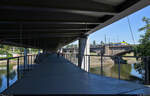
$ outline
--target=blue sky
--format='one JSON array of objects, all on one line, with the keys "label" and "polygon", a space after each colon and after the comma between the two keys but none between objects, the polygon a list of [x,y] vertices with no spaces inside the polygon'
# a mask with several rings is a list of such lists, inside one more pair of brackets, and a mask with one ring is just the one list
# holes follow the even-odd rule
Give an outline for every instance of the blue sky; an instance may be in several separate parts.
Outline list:
[{"label": "blue sky", "polygon": [[[96,43],[100,44],[101,41],[105,41],[105,36],[106,34],[107,42],[109,42],[109,37],[110,39],[110,41],[114,42],[126,40],[125,41],[131,44],[133,44],[134,43],[132,39],[131,34],[128,23],[126,16],[125,18],[124,18],[109,25],[93,33],[89,36],[91,44],[95,39]],[[148,6],[128,16],[130,21],[134,37],[135,41],[136,45],[137,44],[139,39],[140,39],[140,35],[144,33],[144,30],[143,32],[139,32],[138,29],[144,26],[145,24],[142,20],[142,19],[144,16],[150,18],[150,6]],[[76,42],[78,41],[74,42],[74,43],[78,43]]]}]

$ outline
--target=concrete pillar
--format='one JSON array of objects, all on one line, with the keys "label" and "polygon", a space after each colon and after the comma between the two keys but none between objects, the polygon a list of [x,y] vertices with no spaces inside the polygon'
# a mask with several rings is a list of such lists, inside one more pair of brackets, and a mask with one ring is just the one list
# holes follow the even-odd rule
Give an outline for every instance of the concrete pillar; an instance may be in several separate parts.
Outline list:
[{"label": "concrete pillar", "polygon": [[84,56],[86,55],[90,55],[90,44],[89,39],[86,35],[85,37],[81,37],[79,40],[79,52],[78,63],[78,67],[79,67],[84,70],[88,72],[89,72],[89,62],[88,58],[89,60],[88,56]]},{"label": "concrete pillar", "polygon": [[109,51],[110,51],[109,46],[105,46],[105,50],[104,48],[105,52],[104,54],[107,55],[111,55]]},{"label": "concrete pillar", "polygon": [[28,60],[27,55],[27,48],[24,48],[24,69],[27,69],[28,67],[28,61],[27,58]]}]

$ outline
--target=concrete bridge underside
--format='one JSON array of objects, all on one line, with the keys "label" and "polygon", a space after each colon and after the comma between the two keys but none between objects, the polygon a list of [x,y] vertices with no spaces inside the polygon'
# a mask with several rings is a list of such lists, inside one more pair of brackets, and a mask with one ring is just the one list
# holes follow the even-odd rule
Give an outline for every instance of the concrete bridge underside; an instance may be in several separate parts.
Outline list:
[{"label": "concrete bridge underside", "polygon": [[[115,94],[122,93],[135,92],[132,90],[144,90],[144,93],[147,92],[148,88],[142,85],[132,83],[118,80],[110,78],[103,77],[88,73],[89,69],[88,65],[88,59],[83,59],[84,54],[89,55],[89,40],[87,36],[95,31],[104,27],[140,9],[145,7],[150,4],[149,0],[0,0],[0,9],[1,13],[0,18],[0,43],[5,44],[25,47],[26,48],[37,48],[56,52],[57,49],[76,40],[79,40],[79,52],[78,67],[73,66],[63,58],[58,59],[53,55],[47,58],[43,58],[43,62],[34,70],[25,75],[23,79],[22,79],[17,82],[7,90],[3,93],[22,94],[39,94],[64,93],[87,93],[94,94],[98,93],[101,94],[106,93]],[[87,67],[85,70],[88,72],[81,70],[84,61]]]},{"label": "concrete bridge underside", "polygon": [[0,42],[1,44],[5,44],[26,47],[39,48],[52,51],[56,51],[59,48],[78,39],[83,36],[86,36],[96,31],[97,30],[102,28],[138,10],[145,7],[150,4],[149,0],[1,0],[0,3],[0,13],[1,11],[0,20]]},{"label": "concrete bridge underside", "polygon": [[47,57],[45,57],[41,63],[33,70],[25,74],[25,75],[22,79],[18,81],[13,85],[2,93],[7,94],[54,94],[150,94],[150,88],[140,84],[137,84],[130,82],[122,80],[119,80],[107,77],[99,76],[101,75],[92,74],[80,69],[80,68],[74,65],[62,57],[58,58],[57,57],[55,54],[52,54]]}]

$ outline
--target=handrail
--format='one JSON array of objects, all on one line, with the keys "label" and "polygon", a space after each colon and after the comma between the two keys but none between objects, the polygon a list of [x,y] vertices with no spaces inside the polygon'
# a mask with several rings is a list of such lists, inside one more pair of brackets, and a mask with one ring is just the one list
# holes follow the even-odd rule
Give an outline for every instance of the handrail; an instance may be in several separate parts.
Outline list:
[{"label": "handrail", "polygon": [[[101,55],[104,57],[129,57],[136,58],[145,57],[143,58],[147,57],[150,57],[150,56],[120,56],[116,55],[118,56],[114,55]],[[86,56],[102,56],[100,55],[83,55]],[[72,53],[65,53],[65,55],[69,55],[72,54]],[[74,55],[80,55],[78,53]],[[73,54],[74,54],[75,53],[73,53]]]},{"label": "handrail", "polygon": [[[1,58],[0,61],[2,60],[13,59],[23,57],[25,56],[18,56],[16,57],[11,57],[5,58]],[[37,54],[32,54],[34,55],[26,55],[28,56],[32,56]]]},{"label": "handrail", "polygon": [[[146,57],[150,57],[150,56],[119,56],[107,55],[101,55],[104,57],[130,57],[135,58]],[[102,56],[100,55],[83,55],[86,56]]]},{"label": "handrail", "polygon": [[[100,62],[99,60],[100,68],[100,74],[103,75],[104,75],[103,72],[103,64],[104,60],[108,60],[107,59],[103,59],[103,58],[108,57],[110,57],[113,61],[114,64],[118,64],[118,79],[122,79],[121,78],[120,74],[121,75],[120,71],[121,73],[121,64],[124,64],[122,63],[127,61],[123,60],[124,57],[127,58],[125,57],[130,58],[136,58],[136,59],[140,58],[142,59],[138,61],[144,62],[141,64],[145,64],[143,65],[144,67],[145,73],[144,73],[147,78],[150,78],[150,77],[146,75],[149,73],[149,69],[147,68],[149,68],[149,64],[148,63],[150,62],[149,59],[150,61],[150,56],[126,56],[112,55],[100,55],[102,54],[96,55],[92,55],[84,54],[82,58],[84,63],[82,63],[83,65],[83,69],[85,66],[85,58],[89,58],[87,59],[86,59],[88,63],[87,62],[89,70],[90,68],[90,62],[91,62],[90,58],[93,56],[100,57]],[[64,53],[64,58],[71,62],[77,66],[78,66],[78,60],[79,54],[77,53],[78,54],[74,53],[76,54],[72,53]],[[150,79],[148,79],[144,78],[144,81],[146,84],[150,84],[150,81],[149,82]],[[83,70],[85,70],[84,68]],[[148,81],[149,83],[147,83]]]}]

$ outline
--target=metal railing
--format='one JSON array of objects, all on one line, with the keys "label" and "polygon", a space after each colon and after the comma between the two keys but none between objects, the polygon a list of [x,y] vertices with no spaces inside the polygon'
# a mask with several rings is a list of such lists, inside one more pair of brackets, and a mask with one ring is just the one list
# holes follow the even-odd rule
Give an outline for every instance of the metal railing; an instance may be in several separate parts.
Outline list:
[{"label": "metal railing", "polygon": [[[86,57],[87,59],[88,57],[87,61],[88,60],[89,65],[88,65],[90,70],[89,72],[102,75],[103,76],[105,76],[119,79],[120,81],[120,79],[124,80],[128,80],[125,78],[121,78],[123,77],[122,75],[124,74],[125,75],[129,74],[129,71],[131,74],[132,69],[133,71],[132,67],[140,66],[142,68],[138,68],[135,70],[133,70],[139,72],[143,77],[139,78],[142,80],[143,84],[150,84],[150,63],[149,65],[150,61],[150,56],[145,56],[141,57],[135,56],[118,56],[102,55],[85,55],[83,58],[84,61]],[[71,62],[76,65],[78,65],[78,54],[74,54],[74,55],[70,53],[71,54],[64,54],[64,58],[65,58]],[[115,66],[114,70],[115,70],[118,75],[117,77],[117,75],[113,76],[109,76],[103,73],[107,72],[106,71],[106,69],[107,67],[104,66],[109,65]],[[125,58],[127,58],[132,59],[128,61],[132,61],[133,58],[134,60],[134,62],[135,60],[137,64],[138,65],[130,66],[134,64],[127,64],[126,60],[122,59]],[[94,65],[97,65],[96,70],[98,70],[97,72],[93,72],[94,66],[93,68],[94,63],[98,63]],[[108,62],[113,64],[106,64],[108,59],[108,57],[111,62]],[[127,71],[127,73],[121,73],[124,71]],[[134,77],[130,76],[135,79],[137,77]],[[85,66],[85,62],[83,63],[84,65],[82,66]],[[128,81],[133,81],[129,79]],[[126,68],[124,69],[121,68]],[[110,71],[109,69],[108,71]],[[137,59],[138,58],[140,59]],[[125,67],[126,66],[128,67]],[[140,73],[141,72],[143,73]]]},{"label": "metal railing", "polygon": [[78,54],[66,53],[68,54],[63,54],[64,58],[68,60],[77,66],[78,64]]},{"label": "metal railing", "polygon": [[24,66],[26,66],[24,60],[25,56],[14,57],[4,58],[0,59],[0,65],[2,65],[6,66],[6,70],[7,84],[6,89],[10,87],[11,86],[10,81],[10,77],[11,79],[10,74],[11,72],[10,67],[14,67],[12,66],[13,64],[11,62],[15,63],[15,67],[14,68],[17,72],[16,71],[17,75],[16,73],[17,77],[17,80],[21,79],[24,75],[26,71],[31,71],[29,70],[33,69],[33,67],[34,63],[35,65],[34,60],[36,57],[36,55],[27,55],[27,67]]}]

